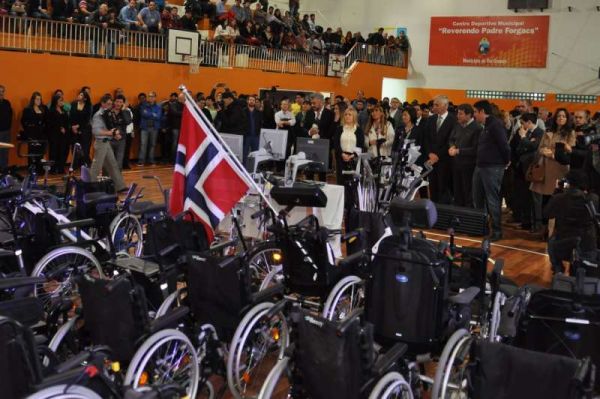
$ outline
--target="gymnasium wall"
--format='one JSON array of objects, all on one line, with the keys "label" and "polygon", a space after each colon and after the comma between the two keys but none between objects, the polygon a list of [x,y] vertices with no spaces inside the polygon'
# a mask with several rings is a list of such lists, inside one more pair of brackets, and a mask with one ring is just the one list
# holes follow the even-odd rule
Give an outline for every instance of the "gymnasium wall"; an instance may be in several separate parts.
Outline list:
[{"label": "gymnasium wall", "polygon": [[[358,89],[363,89],[369,95],[380,97],[383,77],[402,79],[406,78],[406,70],[392,67],[361,63],[354,71],[347,86],[342,85],[340,78],[334,78],[265,72],[255,70],[235,69],[201,68],[199,74],[190,74],[188,65],[180,65],[156,63],[144,63],[121,60],[110,60],[17,52],[0,51],[0,83],[7,88],[6,96],[11,102],[16,112],[13,125],[13,139],[20,128],[20,120],[22,109],[26,106],[33,91],[41,92],[45,104],[49,103],[52,92],[59,88],[64,90],[66,99],[73,100],[81,86],[91,86],[94,103],[106,92],[112,93],[117,86],[123,88],[130,102],[135,103],[138,92],[157,91],[159,101],[166,98],[170,93],[176,91],[180,84],[184,84],[195,93],[199,91],[209,93],[215,83],[224,82],[239,93],[258,93],[260,88],[268,88],[277,85],[282,89],[329,92],[346,96],[354,96]],[[17,160],[11,157],[13,163]]]},{"label": "gymnasium wall", "polygon": [[[342,2],[315,0],[301,0],[301,10],[319,10],[327,18],[318,17],[317,22],[325,26],[342,27],[344,32],[360,30],[365,38],[378,27],[390,28],[406,27],[412,46],[407,87],[457,89],[482,89],[549,93],[600,94],[600,80],[598,74],[600,55],[598,40],[600,36],[600,13],[596,8],[600,3],[596,0],[550,0],[551,8],[542,13],[520,11],[518,15],[550,15],[549,49],[546,69],[532,69],[460,67],[428,66],[428,57],[431,16],[491,16],[514,15],[514,11],[507,9],[507,0],[487,0],[483,1],[463,0],[377,0],[373,1],[355,0],[346,0]],[[572,6],[572,12],[568,12],[568,6]]]}]

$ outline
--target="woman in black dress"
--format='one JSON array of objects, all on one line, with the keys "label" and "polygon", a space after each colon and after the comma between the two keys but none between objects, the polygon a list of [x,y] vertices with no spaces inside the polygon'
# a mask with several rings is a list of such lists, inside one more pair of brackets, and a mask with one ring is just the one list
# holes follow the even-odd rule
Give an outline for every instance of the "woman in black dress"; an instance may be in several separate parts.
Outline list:
[{"label": "woman in black dress", "polygon": [[71,134],[71,144],[80,143],[82,152],[78,157],[79,159],[74,166],[78,168],[81,163],[91,164],[89,157],[92,137],[91,126],[91,122],[92,108],[90,99],[88,93],[85,91],[81,91],[78,95],[77,99],[72,103],[70,112]]},{"label": "woman in black dress", "polygon": [[[46,129],[48,112],[42,101],[42,95],[38,92],[34,92],[31,97],[28,105],[23,111],[21,119],[21,124],[23,128],[23,132],[21,138],[29,142],[28,148],[28,152],[31,156],[27,159],[30,167],[34,163],[38,165],[45,152],[47,141]],[[41,167],[38,167],[37,173],[42,173]]]},{"label": "woman in black dress", "polygon": [[49,141],[49,150],[50,160],[54,161],[52,172],[58,174],[63,174],[69,148],[69,116],[63,109],[64,104],[63,97],[57,93],[52,99],[47,120],[47,129]]}]

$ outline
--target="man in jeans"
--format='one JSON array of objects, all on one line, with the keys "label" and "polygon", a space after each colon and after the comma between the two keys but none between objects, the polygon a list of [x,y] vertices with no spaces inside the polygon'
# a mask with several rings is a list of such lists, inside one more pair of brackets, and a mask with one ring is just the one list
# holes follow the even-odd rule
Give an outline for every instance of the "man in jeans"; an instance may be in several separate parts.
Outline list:
[{"label": "man in jeans", "polygon": [[141,128],[141,136],[138,160],[138,166],[144,166],[147,154],[148,156],[150,164],[155,164],[155,147],[158,135],[158,131],[161,127],[162,115],[162,111],[161,106],[156,103],[156,92],[149,92],[148,97],[146,102],[140,104]]},{"label": "man in jeans", "polygon": [[501,198],[500,191],[504,172],[510,161],[510,149],[502,122],[492,115],[492,106],[486,99],[474,103],[476,121],[485,126],[478,139],[476,166],[473,176],[473,201],[475,208],[482,209],[487,208],[492,220],[492,233],[489,240],[494,241],[502,239],[501,214]]},{"label": "man in jeans", "polygon": [[122,137],[118,129],[112,126],[111,112],[112,106],[112,100],[110,95],[106,94],[101,98],[99,111],[94,114],[92,121],[92,132],[95,138],[94,149],[94,157],[90,171],[92,180],[96,181],[99,174],[102,169],[106,170],[109,176],[113,181],[117,192],[123,192],[127,189],[110,144],[112,140],[122,140]]}]

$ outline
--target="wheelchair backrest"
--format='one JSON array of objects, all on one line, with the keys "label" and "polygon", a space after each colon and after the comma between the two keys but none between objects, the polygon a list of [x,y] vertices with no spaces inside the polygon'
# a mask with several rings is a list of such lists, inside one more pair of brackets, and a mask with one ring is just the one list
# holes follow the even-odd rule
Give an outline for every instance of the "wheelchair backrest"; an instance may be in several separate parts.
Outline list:
[{"label": "wheelchair backrest", "polygon": [[35,384],[41,382],[41,369],[33,338],[31,331],[14,320],[0,316],[0,381],[1,397],[9,399],[14,399],[21,398],[27,395]]},{"label": "wheelchair backrest", "polygon": [[286,287],[292,291],[307,296],[326,296],[329,290],[338,279],[340,270],[335,264],[335,257],[332,249],[328,242],[327,229],[316,226],[291,226],[288,231],[276,236],[276,241],[283,254],[283,272]]},{"label": "wheelchair backrest", "polygon": [[371,267],[371,278],[366,286],[366,317],[375,327],[375,334],[384,338],[409,343],[428,344],[441,339],[443,322],[446,314],[444,303],[447,297],[449,264],[435,244],[424,239],[415,237],[411,240],[409,249],[403,249],[399,243],[400,237],[393,235],[385,238],[380,242]]},{"label": "wheelchair backrest", "polygon": [[368,324],[362,326],[359,317],[354,318],[346,329],[340,333],[339,329],[340,323],[330,321],[301,309],[297,309],[292,314],[292,341],[295,345],[293,359],[294,366],[293,391],[301,397],[308,397],[316,399],[345,398],[354,399],[360,398],[360,389],[373,362],[373,343],[372,326]]},{"label": "wheelchair backrest", "polygon": [[[575,294],[551,290],[543,290],[533,294],[524,315],[521,319],[515,340],[515,345],[532,350],[579,358],[590,356],[594,364],[600,364],[600,311],[600,296],[580,296]],[[600,384],[600,380],[596,377],[597,385]]]},{"label": "wheelchair backrest", "polygon": [[113,281],[108,280],[94,279],[85,276],[78,279],[78,283],[82,302],[85,328],[91,337],[93,345],[106,345],[110,347],[116,360],[127,363],[133,355],[136,349],[136,341],[144,335],[148,328],[149,320],[146,299],[143,289],[133,283],[125,276],[120,277]]},{"label": "wheelchair backrest", "polygon": [[[492,343],[481,340],[476,340],[471,347],[470,378],[472,385],[471,397],[476,398],[496,399],[509,398],[559,398],[572,399],[581,398],[578,386],[589,383],[592,368],[588,363],[567,357],[527,350],[497,343]],[[580,377],[583,381],[577,381]]]},{"label": "wheelchair backrest", "polygon": [[188,292],[190,304],[195,320],[200,324],[212,324],[216,329],[220,339],[228,341],[232,339],[236,328],[241,320],[240,316],[243,308],[250,304],[250,283],[248,273],[243,268],[242,261],[239,257],[233,258],[228,262],[224,262],[225,258],[213,256],[207,253],[189,252],[187,256],[187,265],[186,269]]},{"label": "wheelchair backrest", "polygon": [[17,298],[0,301],[0,315],[14,320],[26,326],[32,326],[44,319],[44,313],[43,304],[39,298],[35,297],[26,297],[22,298]]}]

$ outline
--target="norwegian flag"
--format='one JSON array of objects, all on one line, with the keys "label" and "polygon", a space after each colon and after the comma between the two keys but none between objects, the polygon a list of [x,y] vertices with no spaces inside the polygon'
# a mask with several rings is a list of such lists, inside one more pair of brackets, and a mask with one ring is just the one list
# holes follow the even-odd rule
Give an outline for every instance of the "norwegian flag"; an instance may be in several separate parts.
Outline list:
[{"label": "norwegian flag", "polygon": [[203,224],[210,242],[214,240],[214,231],[218,224],[231,210],[238,201],[247,193],[250,186],[246,172],[241,170],[230,157],[227,150],[214,135],[218,134],[186,92],[186,101],[183,113],[173,178],[169,209],[172,216],[188,210],[192,212]]}]

